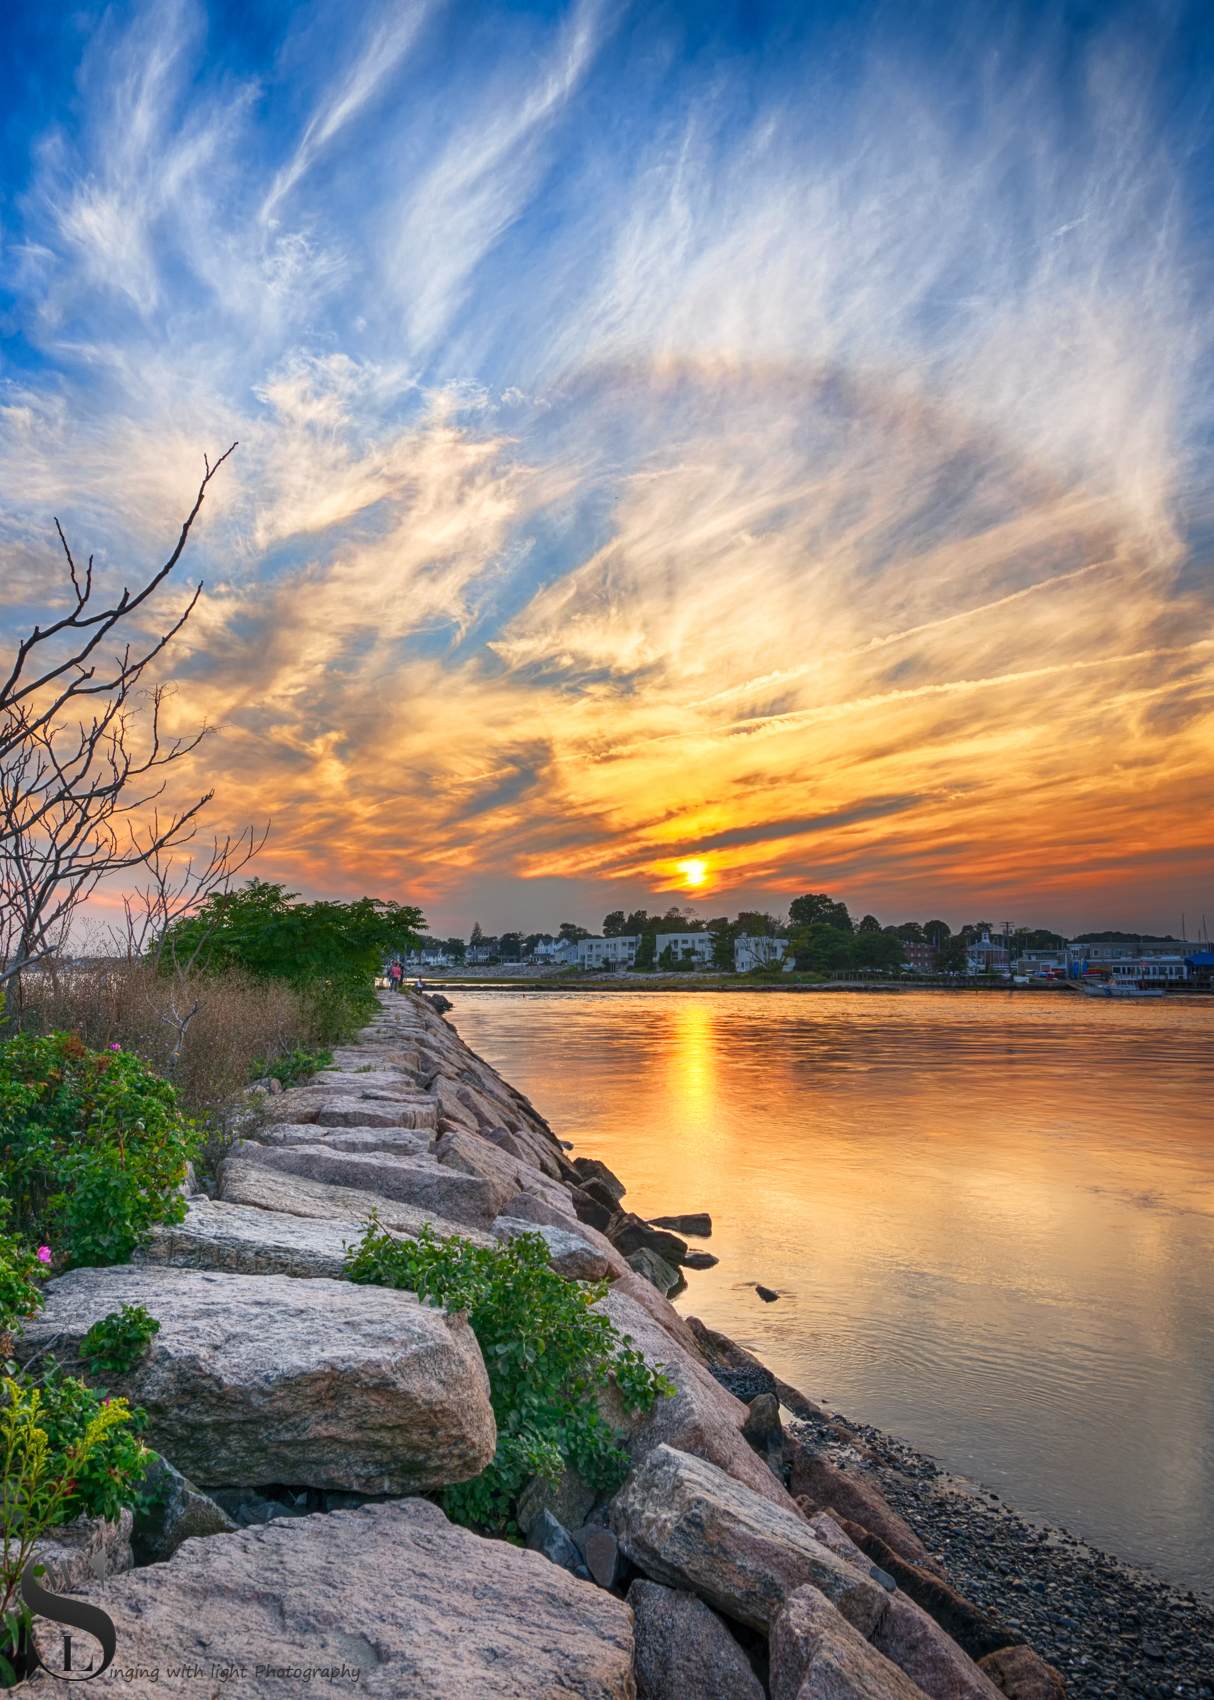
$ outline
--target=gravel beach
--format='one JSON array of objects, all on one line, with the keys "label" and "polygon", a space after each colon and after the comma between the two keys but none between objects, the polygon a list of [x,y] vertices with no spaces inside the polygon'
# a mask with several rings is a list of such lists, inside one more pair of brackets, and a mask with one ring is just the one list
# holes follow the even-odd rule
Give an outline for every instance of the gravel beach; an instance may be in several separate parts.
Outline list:
[{"label": "gravel beach", "polygon": [[1123,1563],[1071,1533],[1025,1519],[990,1490],[942,1472],[932,1460],[883,1432],[839,1418],[829,1421],[797,1421],[791,1431],[827,1449],[836,1463],[871,1468],[885,1495],[942,1564],[957,1591],[998,1619],[1064,1675],[1069,1694],[1091,1700],[1161,1700],[1173,1696],[1214,1697],[1214,1600],[1167,1584],[1143,1569]]}]

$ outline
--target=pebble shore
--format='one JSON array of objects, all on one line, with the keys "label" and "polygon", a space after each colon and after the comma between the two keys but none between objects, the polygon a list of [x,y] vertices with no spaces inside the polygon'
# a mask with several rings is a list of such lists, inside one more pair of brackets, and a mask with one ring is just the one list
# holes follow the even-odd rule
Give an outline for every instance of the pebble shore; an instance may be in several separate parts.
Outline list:
[{"label": "pebble shore", "polygon": [[944,1566],[956,1591],[994,1614],[1064,1675],[1071,1700],[1188,1700],[1211,1700],[1214,1695],[1214,1603],[1123,1562],[1066,1531],[1025,1519],[992,1492],[943,1473],[933,1461],[901,1441],[872,1428],[839,1418],[835,1423],[806,1421],[793,1426],[839,1461],[869,1463],[885,1495]]}]

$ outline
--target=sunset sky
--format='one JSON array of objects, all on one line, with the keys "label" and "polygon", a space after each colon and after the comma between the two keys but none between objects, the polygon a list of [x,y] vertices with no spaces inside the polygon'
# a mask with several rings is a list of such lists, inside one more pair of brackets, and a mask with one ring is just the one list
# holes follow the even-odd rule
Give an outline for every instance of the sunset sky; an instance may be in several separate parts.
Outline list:
[{"label": "sunset sky", "polygon": [[217,724],[191,779],[217,788],[210,819],[222,831],[273,818],[259,872],[312,894],[420,902],[436,932],[599,924],[605,910],[693,902],[709,916],[826,889],[861,914],[1175,931],[1214,917],[1211,376],[1214,13],[1181,5],[434,3],[40,6],[22,0],[0,26],[6,77],[0,241],[0,617],[16,632],[62,593],[52,516],[112,582],[134,581],[167,552],[209,452],[241,444],[218,481],[165,612],[201,577],[206,593],[166,666],[178,725]]}]

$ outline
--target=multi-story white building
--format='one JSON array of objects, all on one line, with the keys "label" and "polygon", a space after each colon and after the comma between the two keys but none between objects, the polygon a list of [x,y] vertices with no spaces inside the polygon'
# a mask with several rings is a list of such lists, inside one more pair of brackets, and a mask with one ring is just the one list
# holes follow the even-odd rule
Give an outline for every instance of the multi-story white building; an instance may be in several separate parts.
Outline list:
[{"label": "multi-story white building", "polygon": [[1182,980],[1188,977],[1186,958],[1194,948],[1186,941],[1167,941],[1154,943],[1096,940],[1069,943],[1067,947],[1069,972],[1073,978],[1092,971],[1108,974],[1119,980]]},{"label": "multi-story white building", "polygon": [[597,936],[579,939],[576,948],[578,966],[582,969],[590,969],[630,967],[635,957],[640,941],[640,935],[607,937]]},{"label": "multi-story white building", "polygon": [[578,961],[578,951],[576,942],[565,938],[538,941],[532,954],[535,960],[560,966],[572,965]]},{"label": "multi-story white building", "polygon": [[743,973],[759,968],[778,968],[787,973],[793,970],[793,954],[788,940],[782,938],[741,936],[734,940],[735,972]]},{"label": "multi-story white building", "polygon": [[713,935],[707,932],[671,933],[657,933],[654,942],[655,949],[654,966],[659,966],[662,955],[668,948],[671,953],[670,961],[676,965],[689,965],[700,968],[711,964]]}]

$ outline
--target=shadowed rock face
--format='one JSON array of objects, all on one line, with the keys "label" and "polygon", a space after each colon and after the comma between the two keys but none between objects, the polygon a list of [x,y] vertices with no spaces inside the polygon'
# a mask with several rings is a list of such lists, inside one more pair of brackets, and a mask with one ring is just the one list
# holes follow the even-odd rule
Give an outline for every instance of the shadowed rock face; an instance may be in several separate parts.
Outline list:
[{"label": "shadowed rock face", "polygon": [[162,1325],[141,1361],[128,1375],[109,1378],[111,1390],[148,1410],[147,1442],[200,1485],[294,1482],[366,1493],[405,1493],[468,1480],[494,1457],[496,1431],[480,1349],[465,1317],[423,1305],[411,1294],[329,1280],[123,1266],[75,1271],[46,1284],[46,1306],[21,1343],[25,1357],[59,1334],[57,1350],[69,1364],[90,1325],[124,1304],[143,1304]]},{"label": "shadowed rock face", "polygon": [[718,1617],[693,1594],[637,1579],[628,1590],[628,1604],[633,1608],[638,1700],[763,1700],[763,1690],[743,1651]]},{"label": "shadowed rock face", "polygon": [[885,1608],[885,1590],[823,1546],[795,1511],[785,1511],[705,1461],[663,1445],[651,1452],[622,1488],[613,1503],[612,1524],[623,1551],[649,1578],[695,1593],[731,1617],[760,1630],[769,1625],[790,1593],[810,1582],[864,1635],[871,1633]]},{"label": "shadowed rock face", "polygon": [[869,1644],[853,1625],[844,1620],[817,1588],[809,1584],[793,1591],[774,1618],[769,1639],[771,1700],[923,1700],[923,1693],[912,1680]]},{"label": "shadowed rock face", "polygon": [[[321,1516],[279,1520],[217,1539],[189,1542],[166,1565],[133,1572],[108,1584],[103,1605],[115,1624],[123,1668],[159,1673],[122,1682],[122,1692],[140,1700],[163,1700],[166,1695],[210,1696],[215,1683],[168,1674],[184,1666],[235,1666],[237,1677],[220,1687],[247,1700],[276,1700],[317,1690],[387,1700],[633,1700],[631,1612],[623,1602],[532,1553],[458,1529],[432,1503],[414,1499]],[[295,1673],[311,1669],[339,1673],[307,1681]]]}]

